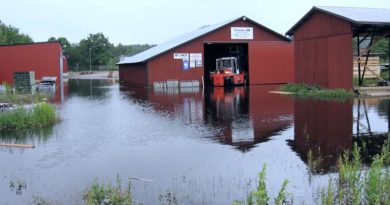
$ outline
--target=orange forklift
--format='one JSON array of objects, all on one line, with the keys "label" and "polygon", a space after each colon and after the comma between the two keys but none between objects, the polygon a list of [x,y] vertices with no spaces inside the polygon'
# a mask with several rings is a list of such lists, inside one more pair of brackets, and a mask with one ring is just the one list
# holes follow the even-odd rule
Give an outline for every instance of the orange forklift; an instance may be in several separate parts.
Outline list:
[{"label": "orange forklift", "polygon": [[221,57],[223,58],[216,59],[216,70],[211,72],[210,73],[210,79],[212,83],[213,86],[220,87],[229,86],[242,85],[246,84],[246,73],[240,70],[238,65],[237,58],[235,57]]}]

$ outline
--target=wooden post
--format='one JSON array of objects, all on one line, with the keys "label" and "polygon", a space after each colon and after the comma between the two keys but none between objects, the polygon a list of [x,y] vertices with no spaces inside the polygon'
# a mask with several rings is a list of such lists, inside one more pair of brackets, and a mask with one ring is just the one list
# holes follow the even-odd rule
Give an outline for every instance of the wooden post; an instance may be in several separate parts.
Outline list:
[{"label": "wooden post", "polygon": [[357,37],[357,53],[358,69],[358,85],[360,86],[362,85],[361,80],[361,74],[360,59],[360,40],[359,35],[360,35],[358,32]]},{"label": "wooden post", "polygon": [[0,144],[0,147],[9,147],[24,148],[35,148],[35,145],[29,144]]}]

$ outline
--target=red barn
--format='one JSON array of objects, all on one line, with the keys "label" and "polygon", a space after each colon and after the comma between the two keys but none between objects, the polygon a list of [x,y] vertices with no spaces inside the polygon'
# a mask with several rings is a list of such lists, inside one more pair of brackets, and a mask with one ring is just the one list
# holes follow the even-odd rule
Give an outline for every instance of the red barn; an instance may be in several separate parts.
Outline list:
[{"label": "red barn", "polygon": [[[389,36],[390,26],[390,10],[386,9],[358,8],[344,7],[314,7],[286,33],[294,38],[295,62],[295,79],[297,83],[303,83],[319,85],[330,89],[341,88],[348,90],[352,90],[353,86],[353,38],[356,37],[357,47],[365,40],[371,39],[370,46],[375,37],[380,36],[380,37]],[[363,65],[359,67],[359,83],[362,83],[366,69]],[[358,48],[356,55],[364,61],[366,57],[363,58]]]},{"label": "red barn", "polygon": [[15,45],[6,45],[0,46],[0,81],[10,83],[8,84],[13,84],[13,78],[14,72],[34,71],[36,80],[40,80],[44,76],[57,76],[57,84],[60,85],[60,81],[63,72],[67,72],[68,71],[66,58],[62,54],[62,47],[60,42],[42,42],[40,43],[19,44]]},{"label": "red barn", "polygon": [[146,85],[152,85],[157,82],[165,82],[171,80],[175,81],[179,83],[183,81],[194,81],[200,84],[203,82],[207,83],[210,71],[215,70],[215,62],[217,58],[233,56],[238,56],[241,68],[249,75],[249,84],[265,84],[288,83],[294,81],[293,66],[293,44],[290,39],[244,16],[217,24],[203,27],[192,32],[186,33],[170,41],[164,43],[131,57],[126,57],[119,62],[119,76],[121,81]]}]

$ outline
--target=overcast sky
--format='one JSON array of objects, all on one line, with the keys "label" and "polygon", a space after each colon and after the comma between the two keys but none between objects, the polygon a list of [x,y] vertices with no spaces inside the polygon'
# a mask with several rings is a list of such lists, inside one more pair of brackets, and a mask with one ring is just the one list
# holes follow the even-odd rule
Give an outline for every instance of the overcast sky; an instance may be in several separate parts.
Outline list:
[{"label": "overcast sky", "polygon": [[6,24],[10,24],[20,29],[22,33],[30,35],[35,42],[45,41],[52,36],[57,37],[64,36],[72,43],[76,43],[90,34],[101,32],[114,44],[120,43],[125,44],[148,43],[158,44],[163,42],[183,33],[191,31],[205,25],[209,25],[244,15],[278,32],[283,34],[291,27],[307,12],[314,6],[338,6],[384,8],[390,8],[390,0],[3,0],[0,5],[0,20]]}]

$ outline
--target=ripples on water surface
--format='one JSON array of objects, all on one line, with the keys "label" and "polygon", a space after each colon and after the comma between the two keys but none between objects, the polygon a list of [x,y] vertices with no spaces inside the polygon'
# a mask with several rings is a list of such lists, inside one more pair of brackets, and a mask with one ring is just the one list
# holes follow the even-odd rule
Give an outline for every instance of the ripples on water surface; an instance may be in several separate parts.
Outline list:
[{"label": "ripples on water surface", "polygon": [[[37,145],[35,149],[0,148],[0,157],[2,164],[0,168],[0,200],[5,204],[32,204],[35,198],[43,198],[55,204],[82,204],[83,191],[96,179],[100,181],[114,181],[118,173],[125,183],[129,177],[145,179],[152,181],[132,180],[134,200],[147,204],[161,204],[159,196],[169,192],[174,193],[180,204],[229,204],[236,199],[242,200],[256,186],[257,176],[263,164],[267,164],[267,184],[270,194],[275,196],[285,177],[289,180],[288,191],[294,194],[294,202],[306,201],[310,203],[317,188],[327,183],[327,177],[333,174],[338,154],[352,147],[354,142],[361,143],[362,139],[370,139],[370,154],[377,152],[388,130],[388,120],[389,106],[388,100],[373,99],[338,102],[303,100],[295,100],[287,96],[267,93],[271,90],[275,90],[278,86],[261,86],[237,87],[228,89],[214,88],[204,90],[195,88],[160,90],[150,90],[140,87],[119,86],[116,82],[101,80],[70,80],[66,92],[65,101],[57,104],[61,122],[56,125],[45,129],[2,135],[1,142],[30,143]],[[307,153],[312,150],[314,159],[321,159],[320,165],[314,169],[308,167]]]}]

